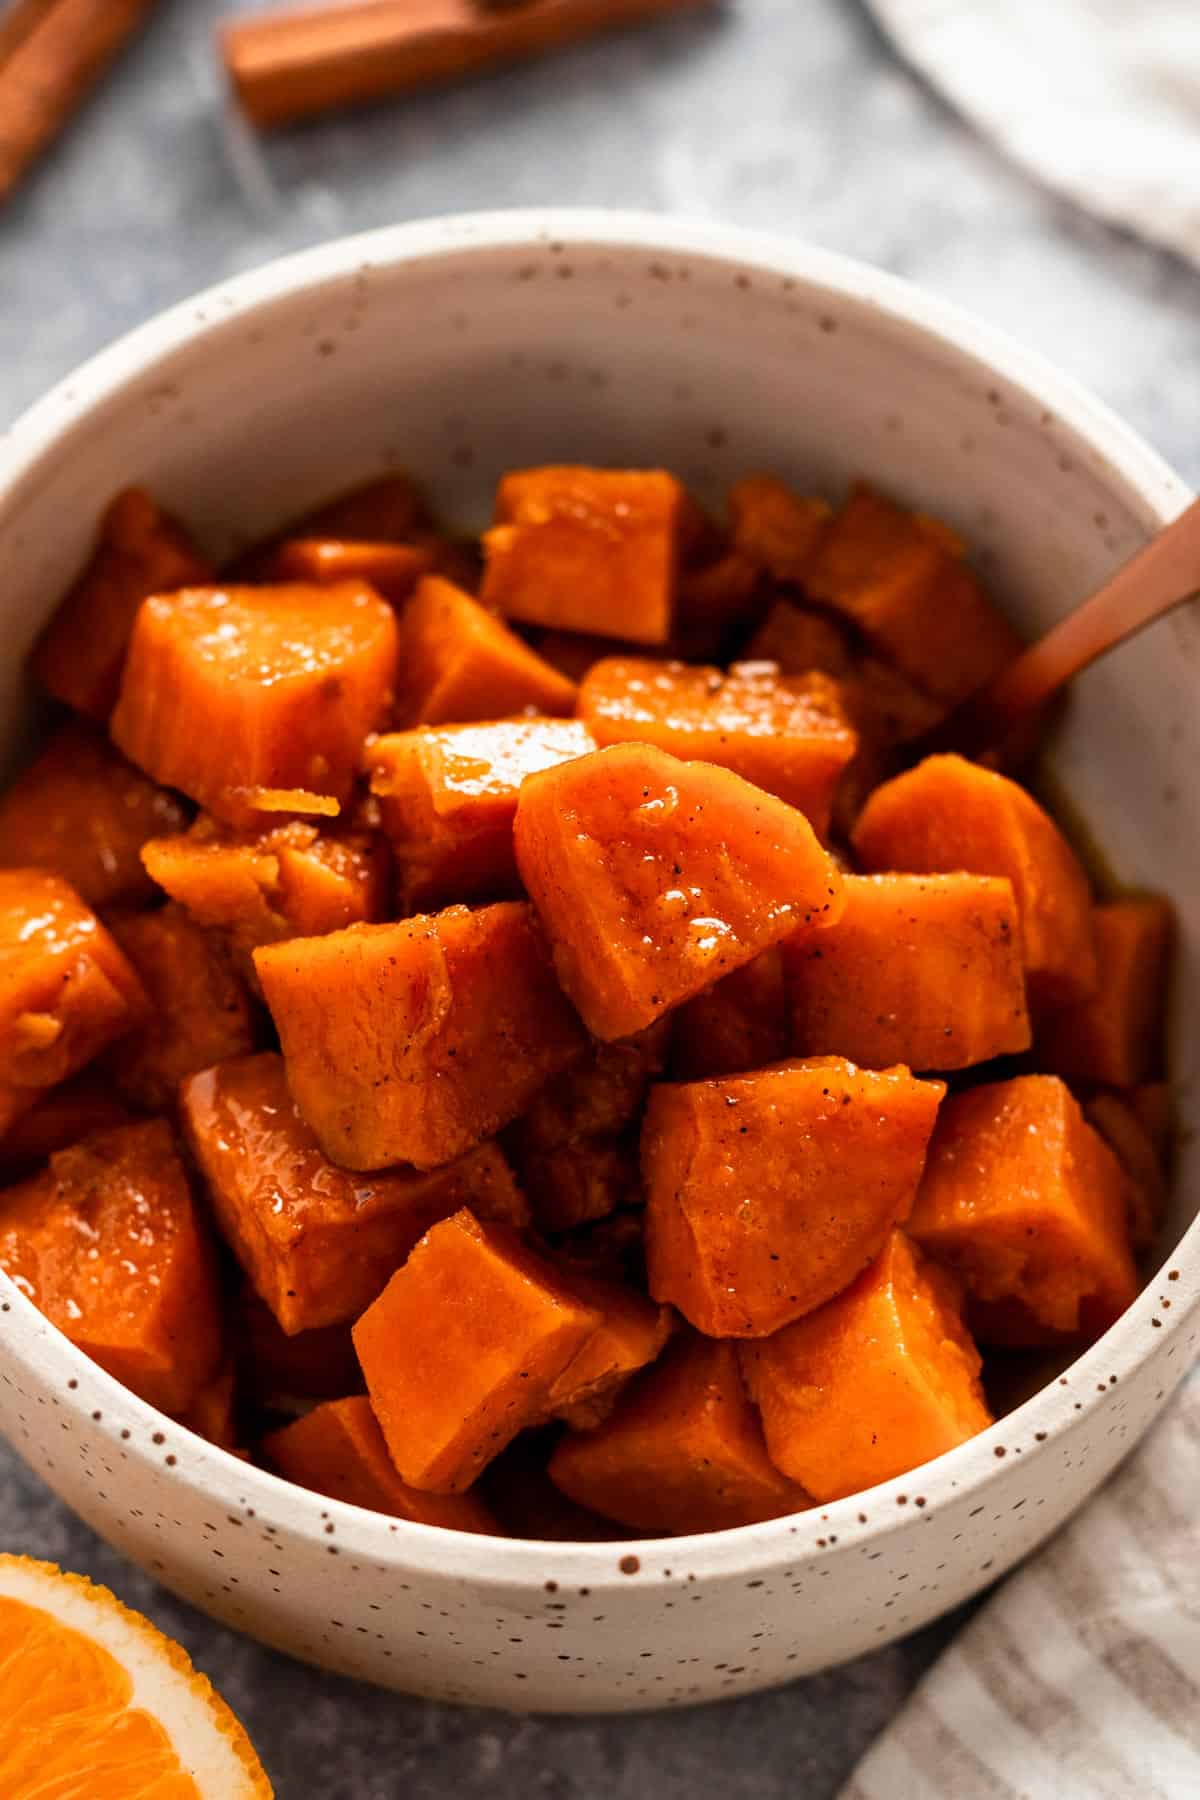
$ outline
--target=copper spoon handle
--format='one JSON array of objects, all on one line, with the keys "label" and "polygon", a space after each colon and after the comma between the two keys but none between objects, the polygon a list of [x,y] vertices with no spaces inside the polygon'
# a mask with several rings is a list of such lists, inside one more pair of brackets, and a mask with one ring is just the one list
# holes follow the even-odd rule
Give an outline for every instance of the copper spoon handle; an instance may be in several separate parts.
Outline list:
[{"label": "copper spoon handle", "polygon": [[975,752],[1000,742],[1047,704],[1065,684],[1102,655],[1200,592],[1200,500],[1195,501],[1128,561],[1101,588],[1059,622],[989,683],[965,700],[935,734],[941,745]]}]

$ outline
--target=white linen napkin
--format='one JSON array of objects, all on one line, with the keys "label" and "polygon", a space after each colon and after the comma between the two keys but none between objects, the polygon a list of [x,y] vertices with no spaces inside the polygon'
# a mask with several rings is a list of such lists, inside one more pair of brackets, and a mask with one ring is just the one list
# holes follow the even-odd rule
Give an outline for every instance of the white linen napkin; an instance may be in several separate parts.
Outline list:
[{"label": "white linen napkin", "polygon": [[1049,1544],[1004,1584],[949,1646],[859,1765],[840,1800],[1133,1800],[1195,1800],[1200,1794],[1200,1565],[1197,1497],[1200,1493],[1200,1378],[1191,1380],[1138,1452]]},{"label": "white linen napkin", "polygon": [[904,57],[1031,174],[1091,213],[1200,263],[1200,0],[866,0]]}]

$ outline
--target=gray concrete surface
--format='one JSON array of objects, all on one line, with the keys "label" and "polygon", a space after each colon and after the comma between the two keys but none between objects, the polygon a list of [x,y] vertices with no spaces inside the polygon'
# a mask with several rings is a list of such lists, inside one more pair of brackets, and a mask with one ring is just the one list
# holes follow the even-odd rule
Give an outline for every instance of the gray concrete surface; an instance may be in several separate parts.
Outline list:
[{"label": "gray concrete surface", "polygon": [[[750,0],[571,52],[546,63],[277,137],[258,150],[227,128],[208,40],[220,0],[164,0],[149,30],[63,142],[0,217],[0,427],[80,359],[158,308],[230,273],[344,231],[451,210],[554,202],[648,206],[794,233],[880,263],[972,308],[1055,359],[1123,412],[1193,484],[1200,485],[1200,276],[1177,262],[1087,221],[1028,185],[895,60],[857,0]],[[439,1707],[353,1687],[261,1651],[173,1601],[100,1544],[0,1446],[0,1546],[47,1556],[104,1581],[182,1640],[243,1716],[285,1800],[440,1800],[486,1792],[494,1800],[827,1800],[944,1641],[953,1621],[846,1668],[770,1695],[690,1714],[606,1721],[518,1720]]]}]

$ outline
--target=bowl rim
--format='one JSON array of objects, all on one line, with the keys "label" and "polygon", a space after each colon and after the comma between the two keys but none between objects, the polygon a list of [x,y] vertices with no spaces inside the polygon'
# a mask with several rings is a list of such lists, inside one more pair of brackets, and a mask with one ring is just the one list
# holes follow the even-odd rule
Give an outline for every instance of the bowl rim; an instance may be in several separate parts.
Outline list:
[{"label": "bowl rim", "polygon": [[[61,1390],[60,1404],[96,1421],[93,1400],[104,1398],[102,1430],[114,1437],[129,1431],[125,1452],[159,1460],[165,1478],[317,1549],[330,1547],[325,1527],[333,1522],[340,1550],[401,1569],[462,1579],[487,1587],[544,1587],[549,1566],[563,1586],[628,1587],[630,1574],[660,1579],[676,1567],[697,1581],[770,1570],[873,1544],[956,1499],[981,1494],[1007,1471],[1007,1445],[1019,1436],[1028,1454],[1086,1423],[1115,1370],[1127,1372],[1186,1328],[1200,1309],[1200,1216],[1166,1259],[1178,1280],[1176,1304],[1165,1319],[1155,1313],[1156,1269],[1126,1313],[1068,1369],[982,1433],[915,1471],[811,1511],[718,1533],[586,1543],[478,1536],[391,1518],[303,1489],[212,1445],[134,1396],[72,1345],[0,1271],[1,1310],[12,1320],[7,1353]],[[0,433],[0,506],[23,486],[76,423],[158,363],[261,308],[369,270],[374,273],[466,252],[606,249],[697,258],[875,308],[944,358],[947,353],[994,381],[998,377],[1084,441],[1148,531],[1172,518],[1191,497],[1187,486],[1143,439],[1073,378],[955,306],[889,273],[795,238],[632,210],[537,208],[453,215],[380,228],[330,241],[229,278],[159,313],[80,365]],[[187,1446],[186,1468],[169,1454],[173,1442]],[[913,1487],[924,1488],[919,1513],[906,1503]],[[1165,1387],[1188,1371],[1186,1355]]]}]

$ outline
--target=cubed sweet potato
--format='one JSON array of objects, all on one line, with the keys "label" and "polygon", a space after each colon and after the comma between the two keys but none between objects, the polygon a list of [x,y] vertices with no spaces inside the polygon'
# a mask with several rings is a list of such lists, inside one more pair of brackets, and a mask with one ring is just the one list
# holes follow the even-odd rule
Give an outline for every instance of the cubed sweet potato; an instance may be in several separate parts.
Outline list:
[{"label": "cubed sweet potato", "polygon": [[408,1486],[397,1473],[369,1401],[363,1396],[331,1400],[264,1439],[261,1447],[268,1462],[288,1480],[334,1499],[420,1524],[476,1533],[499,1533],[501,1528],[481,1500],[471,1494],[431,1494]]},{"label": "cubed sweet potato", "polygon": [[827,831],[837,782],[857,748],[857,737],[841,707],[836,686],[819,673],[786,678],[771,664],[735,664],[727,676],[716,668],[671,661],[612,658],[595,665],[581,684],[578,706],[580,716],[600,746],[631,742],[650,743],[687,761],[698,760],[730,769],[802,811],[821,836]]},{"label": "cubed sweet potato", "polygon": [[52,1156],[46,1172],[0,1195],[0,1265],[69,1340],[150,1404],[181,1414],[216,1372],[221,1356],[220,1302],[213,1256],[190,1192],[186,1173],[167,1123],[155,1119],[100,1132]]},{"label": "cubed sweet potato", "polygon": [[176,1416],[181,1424],[216,1446],[232,1453],[237,1453],[236,1408],[236,1370],[232,1356],[225,1359],[211,1379],[198,1389],[186,1410]]},{"label": "cubed sweet potato", "polygon": [[374,1169],[402,1160],[425,1169],[450,1161],[524,1112],[544,1082],[585,1050],[585,1036],[555,980],[550,954],[531,908],[523,902],[502,902],[473,912],[461,906],[387,925],[361,925],[318,938],[293,939],[255,951],[255,966],[281,1038],[291,1089],[327,1156],[347,1168]]},{"label": "cubed sweet potato", "polygon": [[555,1235],[609,1216],[618,1209],[639,1205],[643,1198],[635,1137],[626,1134],[580,1138],[549,1148],[523,1148],[517,1155],[523,1189],[527,1192],[538,1230]]},{"label": "cubed sweet potato", "polygon": [[144,599],[209,580],[211,571],[179,522],[162,511],[144,490],[130,489],[116,496],[101,521],[99,540],[90,562],[57,608],[35,648],[31,663],[33,675],[54,697],[103,724],[116,704],[124,661],[135,618]]},{"label": "cubed sweet potato", "polygon": [[44,1162],[54,1152],[66,1148],[92,1133],[130,1122],[131,1111],[107,1079],[91,1068],[73,1078],[46,1090],[29,1110],[22,1113],[0,1139],[0,1170],[7,1171]]},{"label": "cubed sweet potato", "polygon": [[777,945],[734,971],[705,992],[684,1004],[674,1017],[671,1059],[672,1078],[682,1082],[758,1069],[785,1059],[791,1046],[782,949]]},{"label": "cubed sweet potato", "polygon": [[909,1216],[944,1087],[940,1082],[914,1080],[906,1068],[864,1071],[836,1057],[782,1063],[750,1074],[654,1088],[641,1132],[646,1202],[646,1248],[649,1289],[654,1298],[674,1304],[696,1328],[713,1337],[763,1337],[820,1306],[846,1287],[880,1251],[893,1227]]},{"label": "cubed sweet potato", "polygon": [[769,1339],[740,1347],[742,1365],[752,1396],[759,1407],[771,1460],[823,1504],[898,1476],[946,1452],[992,1423],[979,1380],[980,1356],[960,1317],[961,1294],[955,1279],[922,1258],[902,1232],[896,1230],[874,1262],[839,1296]]},{"label": "cubed sweet potato", "polygon": [[385,842],[377,833],[342,829],[322,830],[308,821],[293,820],[252,832],[237,833],[203,814],[187,833],[148,841],[142,853],[147,872],[202,928],[224,933],[239,970],[256,985],[251,953],[257,946],[295,936],[315,936],[356,923],[380,919],[387,908],[391,866]]},{"label": "cubed sweet potato", "polygon": [[687,496],[675,477],[662,471],[617,471],[559,465],[513,472],[503,478],[497,491],[496,525],[483,536],[486,563],[482,600],[505,615],[530,624],[626,638],[646,644],[664,644],[670,636]]},{"label": "cubed sweet potato", "polygon": [[423,578],[403,613],[395,722],[402,727],[495,720],[529,710],[552,716],[568,716],[574,711],[576,687],[466,591],[437,575]]},{"label": "cubed sweet potato", "polygon": [[364,757],[372,793],[378,798],[381,824],[392,845],[401,908],[407,912],[483,897],[498,898],[521,892],[512,843],[518,793],[525,776],[595,750],[595,742],[584,723],[545,717],[442,727],[424,727],[372,739]]},{"label": "cubed sweet potato", "polygon": [[1162,1221],[1166,1200],[1165,1171],[1155,1143],[1127,1096],[1113,1094],[1097,1094],[1084,1105],[1084,1116],[1106,1142],[1121,1165],[1127,1178],[1127,1219],[1130,1242],[1136,1252],[1152,1245]]},{"label": "cubed sweet potato", "polygon": [[984,1308],[999,1303],[1004,1315],[1002,1343],[1099,1334],[1136,1297],[1137,1281],[1128,1238],[1126,1178],[1115,1156],[1085,1118],[1065,1084],[1054,1076],[1027,1076],[970,1089],[946,1102],[930,1147],[925,1173],[907,1229],[931,1257],[962,1274],[972,1300],[971,1317],[984,1341],[992,1341],[1000,1315],[985,1314]]},{"label": "cubed sweet potato", "polygon": [[791,1006],[793,1049],[800,1055],[842,1055],[870,1069],[899,1062],[918,1070],[952,1070],[1029,1048],[1031,1034],[1026,1006],[1020,927],[1011,881],[1002,877],[953,874],[941,876],[891,875],[843,876],[846,907],[836,926],[818,937],[783,945]]},{"label": "cubed sweet potato", "polygon": [[632,1377],[655,1360],[666,1344],[677,1322],[669,1307],[653,1304],[641,1294],[621,1283],[589,1275],[561,1261],[557,1266],[565,1283],[579,1302],[595,1310],[601,1322],[549,1389],[548,1412],[578,1430],[593,1429],[609,1416]]},{"label": "cubed sweet potato", "polygon": [[271,1309],[247,1281],[238,1292],[232,1311],[231,1325],[235,1356],[247,1397],[256,1406],[276,1414],[300,1414],[314,1402],[341,1398],[365,1390],[348,1322],[287,1334]]},{"label": "cubed sweet potato", "polygon": [[518,868],[553,943],[558,976],[594,1036],[607,1040],[626,1038],[804,925],[817,930],[834,922],[842,906],[840,876],[803,815],[726,769],[681,761],[649,745],[624,743],[527,778],[519,796],[515,833]]},{"label": "cubed sweet potato", "polygon": [[798,495],[777,479],[767,475],[751,475],[734,484],[728,495],[731,536],[735,548],[776,580],[791,585],[802,584],[830,522],[831,508],[823,500]]},{"label": "cubed sweet potato", "polygon": [[1126,1087],[1143,1083],[1159,1072],[1162,1059],[1168,966],[1174,918],[1169,903],[1159,898],[1137,898],[1096,905],[1091,916],[1098,969],[1097,991],[1085,1000],[1052,1013],[1039,1027],[1036,1050],[1038,1065],[1070,1078]]},{"label": "cubed sweet potato", "polygon": [[[671,642],[676,654],[687,660],[723,662],[760,616],[764,605],[760,598],[760,569],[750,558],[737,549],[731,549],[700,566],[683,568],[677,581],[675,626]],[[602,654],[621,654],[611,647]]]},{"label": "cubed sweet potato", "polygon": [[430,514],[419,489],[409,476],[395,472],[355,486],[288,522],[282,529],[242,552],[225,571],[228,579],[243,582],[270,581],[280,547],[289,540],[348,541],[389,544],[407,544],[428,531]]},{"label": "cubed sweet potato", "polygon": [[499,1520],[504,1531],[513,1537],[559,1543],[612,1542],[630,1538],[634,1534],[569,1500],[550,1480],[546,1465],[559,1433],[556,1427],[540,1431],[523,1431],[486,1469],[479,1488],[483,1498]]},{"label": "cubed sweet potato", "polygon": [[261,1036],[257,1012],[222,947],[174,904],[160,910],[110,919],[112,933],[134,970],[151,1004],[147,1015],[106,1051],[105,1066],[118,1091],[131,1103],[153,1112],[173,1106],[180,1083],[187,1077],[218,1062],[250,1053]]},{"label": "cubed sweet potato", "polygon": [[82,720],[60,728],[32,765],[0,797],[0,867],[38,867],[62,876],[89,906],[133,905],[153,898],[155,887],[143,868],[139,851],[155,835],[183,830],[188,814],[178,797],[153,783],[115,750],[106,736]]},{"label": "cubed sweet potato", "polygon": [[734,1346],[680,1333],[652,1368],[632,1383],[609,1418],[594,1430],[569,1433],[554,1451],[549,1466],[551,1478],[571,1500],[645,1534],[699,1532],[737,1527],[803,1510],[810,1498],[768,1460],[761,1427],[740,1380]]},{"label": "cubed sweet potato", "polygon": [[786,599],[777,599],[744,649],[747,660],[775,662],[785,675],[802,675],[811,670],[818,670],[838,678],[851,675],[860,664],[850,632],[834,617]]},{"label": "cubed sweet potato", "polygon": [[146,600],[137,613],[111,729],[116,743],[138,766],[236,826],[257,823],[252,791],[259,788],[299,789],[348,801],[367,734],[382,723],[390,708],[396,675],[397,623],[393,610],[364,582],[345,582],[325,586],[297,584],[258,587],[192,588]]},{"label": "cubed sweet potato", "polygon": [[1006,777],[953,755],[936,755],[875,790],[861,814],[853,834],[853,848],[866,871],[935,874],[958,871],[1010,879],[1021,918],[1022,945],[1031,1005],[1037,1014],[1084,999],[1097,990],[1097,972],[1089,888],[1083,867],[1050,817],[1026,791]]},{"label": "cubed sweet potato", "polygon": [[0,1135],[45,1091],[73,1074],[144,1015],[148,1003],[137,977],[109,932],[63,879],[38,869],[0,870]]},{"label": "cubed sweet potato", "polygon": [[180,1096],[182,1119],[194,1156],[206,1179],[219,1226],[258,1294],[270,1307],[285,1332],[292,1335],[357,1317],[378,1295],[420,1237],[433,1224],[470,1204],[480,1215],[522,1225],[529,1214],[500,1152],[488,1143],[449,1165],[425,1174],[402,1166],[363,1178],[336,1167],[325,1158],[291,1098],[281,1056],[268,1052],[227,1062],[191,1077]]},{"label": "cubed sweet potato", "polygon": [[803,573],[804,590],[813,599],[844,614],[912,680],[938,698],[953,705],[996,674],[1021,651],[1021,642],[1013,629],[987,598],[974,574],[950,547],[944,531],[860,484],[834,518]]},{"label": "cubed sweet potato", "polygon": [[432,557],[428,550],[412,544],[306,537],[285,540],[276,551],[270,576],[271,581],[325,584],[350,580],[366,583],[392,605],[400,605],[410,596],[420,578],[431,571]]},{"label": "cubed sweet potato", "polygon": [[599,1313],[578,1301],[549,1262],[524,1246],[509,1228],[482,1224],[465,1209],[428,1232],[354,1328],[354,1340],[372,1404],[397,1469],[406,1483],[431,1492],[453,1493],[467,1488],[487,1463],[523,1428],[546,1416],[551,1388],[602,1322]]}]

